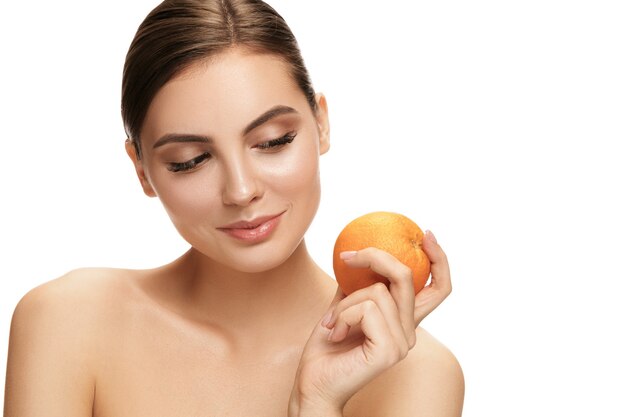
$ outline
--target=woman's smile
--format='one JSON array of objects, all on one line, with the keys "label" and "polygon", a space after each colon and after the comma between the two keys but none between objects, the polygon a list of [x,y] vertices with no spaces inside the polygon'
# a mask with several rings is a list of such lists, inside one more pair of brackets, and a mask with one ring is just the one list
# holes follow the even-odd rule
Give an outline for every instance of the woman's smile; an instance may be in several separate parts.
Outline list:
[{"label": "woman's smile", "polygon": [[249,221],[239,221],[223,227],[218,227],[219,230],[236,239],[252,244],[261,242],[267,239],[278,226],[282,216],[286,212],[284,211],[277,214],[257,217]]}]

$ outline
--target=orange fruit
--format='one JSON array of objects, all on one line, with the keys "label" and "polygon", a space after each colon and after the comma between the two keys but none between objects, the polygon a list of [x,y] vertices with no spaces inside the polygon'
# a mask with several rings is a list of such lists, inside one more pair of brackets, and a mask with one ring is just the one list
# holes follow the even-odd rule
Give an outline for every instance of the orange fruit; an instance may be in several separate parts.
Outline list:
[{"label": "orange fruit", "polygon": [[349,223],[338,236],[333,250],[333,267],[336,279],[344,294],[348,295],[359,289],[364,288],[377,282],[382,282],[389,287],[390,283],[387,278],[367,268],[356,268],[348,266],[340,257],[340,253],[344,251],[355,251],[370,247],[374,247],[389,253],[411,269],[413,273],[413,282],[416,295],[424,287],[430,274],[430,260],[422,249],[423,233],[417,224],[404,215],[390,212],[373,212],[357,218]]}]

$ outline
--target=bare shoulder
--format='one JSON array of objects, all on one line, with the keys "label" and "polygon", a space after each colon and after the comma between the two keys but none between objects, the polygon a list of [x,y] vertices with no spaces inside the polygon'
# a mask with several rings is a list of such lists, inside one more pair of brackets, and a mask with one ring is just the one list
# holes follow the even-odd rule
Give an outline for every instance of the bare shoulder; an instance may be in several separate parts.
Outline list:
[{"label": "bare shoulder", "polygon": [[[66,349],[77,348],[77,354],[85,356],[94,350],[87,349],[89,343],[97,343],[97,337],[102,324],[110,319],[113,305],[119,306],[128,295],[129,280],[125,278],[133,272],[118,269],[96,268],[84,268],[72,271],[60,277],[37,286],[24,295],[15,308],[11,325],[11,343],[29,340],[48,340],[45,347],[49,349],[53,345]],[[35,346],[31,342],[28,346]]]},{"label": "bare shoulder", "polygon": [[416,332],[417,339],[415,347],[410,351],[406,358],[382,374],[361,390],[349,401],[344,410],[344,416],[372,417],[392,415],[396,417],[410,416],[451,417],[461,416],[465,387],[463,373],[459,363],[451,351],[424,329],[418,328]]},{"label": "bare shoulder", "polygon": [[118,287],[123,286],[119,270],[107,269],[79,269],[35,287],[23,296],[15,308],[11,324],[7,367],[5,415],[59,415],[74,416],[91,415],[95,382],[96,353],[99,342],[99,332],[105,319],[103,313],[116,295],[122,293]]},{"label": "bare shoulder", "polygon": [[70,272],[58,278],[51,280],[32,289],[23,296],[16,307],[13,317],[13,322],[20,324],[40,320],[51,320],[56,317],[64,320],[57,324],[78,325],[99,316],[99,309],[104,307],[112,300],[124,293],[124,270],[103,268],[82,268]]}]

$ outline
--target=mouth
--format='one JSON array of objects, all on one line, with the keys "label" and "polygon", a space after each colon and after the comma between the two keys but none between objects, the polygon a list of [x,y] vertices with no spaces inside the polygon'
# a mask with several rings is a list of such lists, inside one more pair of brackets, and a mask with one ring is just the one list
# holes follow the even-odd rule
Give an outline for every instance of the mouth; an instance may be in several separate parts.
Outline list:
[{"label": "mouth", "polygon": [[277,214],[257,217],[251,220],[247,220],[239,221],[219,228],[217,228],[221,230],[232,229],[254,229],[267,222],[282,215],[284,211]]},{"label": "mouth", "polygon": [[249,220],[242,220],[222,227],[218,227],[217,229],[238,240],[252,243],[256,243],[265,240],[279,224],[282,215],[286,212],[284,211],[277,214],[262,216]]}]

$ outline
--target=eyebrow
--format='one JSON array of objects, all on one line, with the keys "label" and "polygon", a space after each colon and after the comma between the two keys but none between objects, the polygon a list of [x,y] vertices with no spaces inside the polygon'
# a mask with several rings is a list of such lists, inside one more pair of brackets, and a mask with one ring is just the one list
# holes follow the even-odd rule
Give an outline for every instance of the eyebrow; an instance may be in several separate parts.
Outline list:
[{"label": "eyebrow", "polygon": [[282,105],[277,105],[262,114],[254,120],[247,125],[243,131],[242,135],[244,136],[256,128],[262,125],[272,119],[283,114],[298,113],[294,108],[288,106]]},{"label": "eyebrow", "polygon": [[[243,129],[242,136],[244,136],[253,130],[274,118],[284,114],[298,113],[294,108],[283,105],[277,105],[266,111],[251,122]],[[163,146],[170,143],[183,143],[187,142],[206,143],[210,144],[214,141],[211,137],[203,135],[185,134],[169,133],[159,138],[153,146],[153,149]]]},{"label": "eyebrow", "polygon": [[212,143],[212,138],[203,135],[183,134],[169,133],[171,134],[166,134],[157,140],[153,146],[153,150],[157,148],[170,143],[183,143],[187,142],[208,143]]}]

